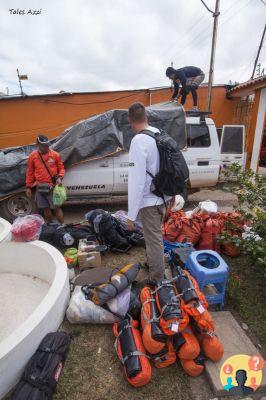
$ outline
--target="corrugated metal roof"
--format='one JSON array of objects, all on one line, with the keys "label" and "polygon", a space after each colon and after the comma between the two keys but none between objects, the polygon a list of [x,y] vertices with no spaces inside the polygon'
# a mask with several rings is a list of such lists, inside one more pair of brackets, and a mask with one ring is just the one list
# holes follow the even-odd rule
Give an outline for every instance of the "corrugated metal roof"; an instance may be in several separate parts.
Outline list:
[{"label": "corrugated metal roof", "polygon": [[251,88],[253,85],[256,86],[259,84],[262,84],[262,87],[266,86],[266,75],[253,79],[251,79],[243,83],[239,84],[230,90],[231,94],[233,92],[247,88]]}]

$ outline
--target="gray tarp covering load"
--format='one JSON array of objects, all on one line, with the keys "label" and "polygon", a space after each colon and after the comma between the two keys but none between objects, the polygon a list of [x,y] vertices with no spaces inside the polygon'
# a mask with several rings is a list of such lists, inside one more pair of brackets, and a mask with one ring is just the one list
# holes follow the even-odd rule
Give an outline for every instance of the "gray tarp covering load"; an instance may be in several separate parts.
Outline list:
[{"label": "gray tarp covering load", "polygon": [[[111,110],[102,114],[94,116],[80,122],[65,130],[53,143],[52,148],[60,153],[63,161],[66,168],[83,161],[97,158],[101,158],[122,151],[128,151],[134,133],[128,122],[128,114],[127,110]],[[31,146],[21,146],[16,148],[0,150],[0,197],[20,191],[25,185],[25,179],[27,160],[29,154],[33,147]],[[169,133],[177,142],[181,149],[186,146],[185,115],[183,107],[176,103],[163,103],[146,108],[150,125],[163,129]]]}]

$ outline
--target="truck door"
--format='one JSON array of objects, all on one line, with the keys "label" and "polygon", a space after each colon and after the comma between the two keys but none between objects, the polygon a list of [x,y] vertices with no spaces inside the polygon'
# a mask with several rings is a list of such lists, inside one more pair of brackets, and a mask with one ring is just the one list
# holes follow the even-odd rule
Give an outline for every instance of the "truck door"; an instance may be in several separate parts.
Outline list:
[{"label": "truck door", "polygon": [[183,154],[188,166],[190,175],[190,183],[192,188],[208,187],[215,186],[218,180],[220,167],[220,155],[218,138],[215,126],[211,120],[206,123],[201,123],[195,118],[187,118],[187,148],[183,153]]},{"label": "truck door", "polygon": [[123,153],[113,158],[114,166],[114,186],[113,193],[116,194],[127,194],[128,190],[128,178],[129,158],[129,154],[127,153]]},{"label": "truck door", "polygon": [[113,190],[113,185],[114,181],[113,176],[113,157],[107,157],[102,159],[89,162],[86,162],[75,165],[67,169],[63,182],[67,188],[68,196],[69,198],[97,196],[112,194]]},{"label": "truck door", "polygon": [[244,151],[245,145],[245,125],[224,125],[222,131],[221,141],[220,145],[221,159],[221,164],[222,168],[226,168],[230,165],[234,163],[239,163],[244,169],[246,160],[246,155]]}]

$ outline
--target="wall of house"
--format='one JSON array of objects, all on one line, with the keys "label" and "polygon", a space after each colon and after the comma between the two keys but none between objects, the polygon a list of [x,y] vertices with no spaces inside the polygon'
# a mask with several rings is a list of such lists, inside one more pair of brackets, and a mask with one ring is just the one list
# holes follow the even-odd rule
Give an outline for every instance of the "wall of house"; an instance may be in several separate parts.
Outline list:
[{"label": "wall of house", "polygon": [[[55,137],[61,133],[68,127],[85,118],[115,108],[128,108],[132,102],[140,101],[147,105],[170,100],[172,90],[168,89],[146,90],[107,92],[68,94],[64,94],[40,96],[32,96],[21,98],[4,98],[0,99],[0,148],[29,144],[34,142],[37,135],[41,133],[47,135],[50,139]],[[211,116],[214,120],[218,128],[225,124],[232,124],[238,122],[237,112],[237,105],[241,99],[227,99],[225,88],[221,86],[217,86],[213,88],[212,97]],[[200,110],[206,110],[207,94],[207,87],[199,87],[198,94],[198,105]],[[189,94],[185,109],[190,109],[192,105],[191,95]]]}]

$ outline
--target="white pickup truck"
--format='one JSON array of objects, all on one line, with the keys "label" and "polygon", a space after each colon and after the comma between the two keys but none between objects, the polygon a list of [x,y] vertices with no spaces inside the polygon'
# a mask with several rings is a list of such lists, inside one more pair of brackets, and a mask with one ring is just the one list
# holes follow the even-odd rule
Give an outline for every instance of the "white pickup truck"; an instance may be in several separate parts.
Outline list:
[{"label": "white pickup truck", "polygon": [[[212,119],[203,117],[186,116],[187,140],[187,145],[183,152],[186,161],[189,168],[191,188],[214,187],[218,182],[221,169],[235,162],[245,165],[245,155],[244,150],[245,130],[243,125],[227,125],[223,126],[220,143],[215,125]],[[81,163],[67,169],[63,183],[67,187],[68,197],[68,201],[87,201],[109,197],[115,200],[119,197],[127,194],[128,169],[128,153],[122,153],[114,157],[108,157],[96,161]],[[26,197],[25,193],[20,193],[4,199],[0,204],[0,215],[9,220],[13,220],[15,217],[25,215],[31,213],[34,209],[34,202]]]}]

